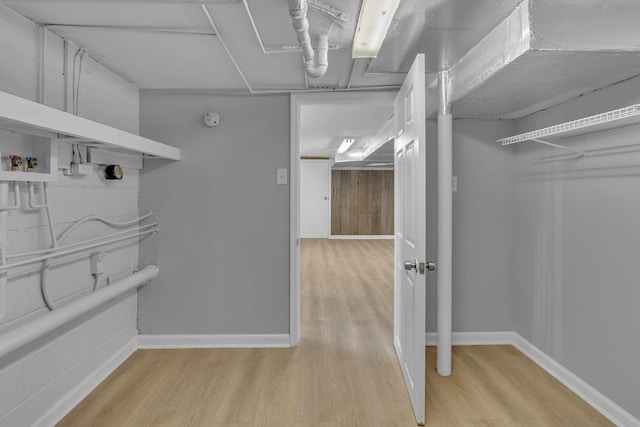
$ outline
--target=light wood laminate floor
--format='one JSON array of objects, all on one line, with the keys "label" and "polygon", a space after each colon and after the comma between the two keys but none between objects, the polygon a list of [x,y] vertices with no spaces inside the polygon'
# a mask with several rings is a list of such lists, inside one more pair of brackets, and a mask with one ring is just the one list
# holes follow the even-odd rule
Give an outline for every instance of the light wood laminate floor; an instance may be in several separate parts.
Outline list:
[{"label": "light wood laminate floor", "polygon": [[[393,316],[393,243],[386,240],[363,241],[310,239],[302,241],[302,345],[292,349],[230,349],[138,350],[62,421],[59,426],[145,426],[312,427],[360,426],[411,427],[415,424],[392,344]],[[454,347],[453,376],[444,379],[435,374],[435,349],[427,347],[427,426],[608,426],[612,424],[511,346]]]}]

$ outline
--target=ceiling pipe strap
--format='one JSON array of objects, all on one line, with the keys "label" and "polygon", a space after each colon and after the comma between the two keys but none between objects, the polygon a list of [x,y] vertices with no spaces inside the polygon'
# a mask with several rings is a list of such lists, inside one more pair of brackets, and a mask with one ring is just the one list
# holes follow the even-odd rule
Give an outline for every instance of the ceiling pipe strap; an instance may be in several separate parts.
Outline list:
[{"label": "ceiling pipe strap", "polygon": [[293,27],[297,35],[297,39],[302,50],[304,61],[305,71],[308,76],[312,78],[318,78],[324,75],[328,67],[328,54],[329,46],[327,34],[318,35],[317,55],[312,46],[309,31],[309,23],[307,17],[308,6],[306,0],[289,0],[289,10]]}]

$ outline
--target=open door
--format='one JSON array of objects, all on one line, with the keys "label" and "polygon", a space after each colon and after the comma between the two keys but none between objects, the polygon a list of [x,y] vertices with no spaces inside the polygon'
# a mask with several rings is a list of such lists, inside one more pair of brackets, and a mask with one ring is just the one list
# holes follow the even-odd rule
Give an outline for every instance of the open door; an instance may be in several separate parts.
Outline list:
[{"label": "open door", "polygon": [[425,421],[425,360],[426,272],[435,268],[433,264],[426,262],[426,142],[425,99],[425,54],[418,54],[395,100],[394,109],[396,137],[394,146],[395,158],[395,247],[394,304],[394,344],[414,411],[417,423],[423,425]]}]

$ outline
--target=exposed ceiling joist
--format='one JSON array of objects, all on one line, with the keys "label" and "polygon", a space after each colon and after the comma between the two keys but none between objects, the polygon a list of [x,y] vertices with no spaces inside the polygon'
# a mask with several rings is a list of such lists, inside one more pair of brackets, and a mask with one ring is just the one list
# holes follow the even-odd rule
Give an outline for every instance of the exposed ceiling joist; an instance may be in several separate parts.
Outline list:
[{"label": "exposed ceiling joist", "polygon": [[216,4],[239,3],[243,0],[107,0],[109,1],[101,0],[22,0],[16,1],[4,0],[0,0],[0,4],[23,4],[27,3],[36,4],[44,4],[63,3],[67,4],[72,3],[84,4],[99,3],[105,3],[105,2],[117,4],[117,3],[124,4],[145,4],[149,5],[158,4]]}]

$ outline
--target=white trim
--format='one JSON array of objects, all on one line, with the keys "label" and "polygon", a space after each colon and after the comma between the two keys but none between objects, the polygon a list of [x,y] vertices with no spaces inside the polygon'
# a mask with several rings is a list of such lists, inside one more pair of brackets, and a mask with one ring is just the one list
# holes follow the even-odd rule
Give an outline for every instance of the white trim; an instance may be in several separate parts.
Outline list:
[{"label": "white trim", "polygon": [[636,427],[640,426],[640,421],[621,407],[563,366],[541,350],[518,334],[515,334],[513,345],[515,347],[581,398],[617,426]]},{"label": "white trim", "polygon": [[[631,414],[600,392],[570,371],[534,345],[515,332],[511,331],[501,332],[453,332],[452,337],[452,345],[512,345],[527,357],[572,391],[605,417],[618,426],[631,427],[640,427],[640,421]],[[437,342],[437,334],[432,332],[426,332],[426,346],[434,346]]]},{"label": "white trim", "polygon": [[395,236],[391,235],[331,235],[328,239],[335,239],[356,240],[393,240]]},{"label": "white trim", "polygon": [[300,343],[301,334],[300,325],[301,320],[300,303],[300,195],[299,187],[300,177],[299,108],[300,110],[300,95],[292,94],[290,100],[290,172],[289,176],[290,194],[290,321],[289,332],[290,340],[289,344],[292,348]]},{"label": "white trim", "polygon": [[112,373],[138,349],[135,337],[126,343],[124,347],[104,363],[90,375],[77,385],[60,399],[55,405],[32,426],[36,427],[44,427],[54,425],[60,421]]},{"label": "white trim", "polygon": [[289,334],[250,334],[228,335],[225,334],[221,335],[138,335],[138,349],[162,349],[185,348],[286,348],[290,347],[290,338]]},{"label": "white trim", "polygon": [[327,218],[327,232],[329,238],[332,232],[332,217],[333,191],[332,174],[333,172],[332,167],[332,163],[331,165],[332,160],[329,160],[328,165],[329,170],[328,171],[328,200],[327,207],[328,211]]},{"label": "white trim", "polygon": [[300,342],[301,331],[300,324],[300,263],[299,240],[299,224],[300,212],[299,191],[300,137],[299,133],[300,119],[299,111],[301,105],[320,105],[371,104],[386,104],[393,105],[396,91],[382,90],[378,91],[354,92],[291,93],[290,100],[290,223],[290,324],[289,328],[290,346],[297,346]]},{"label": "white trim", "polygon": [[[452,345],[502,345],[507,344],[513,346],[517,335],[514,331],[493,331],[489,332],[452,332]],[[437,343],[437,332],[426,332],[426,346],[435,346]]]}]

